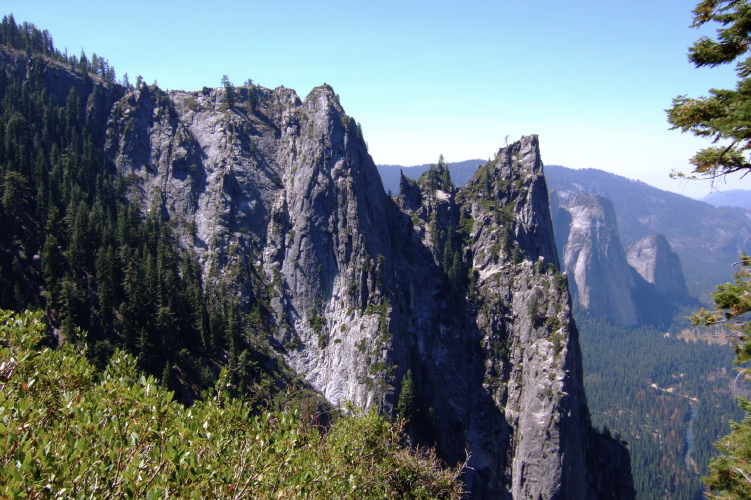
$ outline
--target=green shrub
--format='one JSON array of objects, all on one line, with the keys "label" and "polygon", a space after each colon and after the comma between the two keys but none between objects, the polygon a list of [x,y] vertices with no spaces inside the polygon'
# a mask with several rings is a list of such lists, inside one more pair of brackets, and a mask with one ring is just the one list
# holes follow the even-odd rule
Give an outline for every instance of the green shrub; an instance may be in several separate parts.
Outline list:
[{"label": "green shrub", "polygon": [[383,498],[461,498],[460,470],[443,468],[432,451],[402,448],[402,426],[391,424],[375,413],[356,412],[338,421],[327,433],[312,420],[299,417],[296,411],[260,413],[247,402],[229,396],[227,371],[223,371],[214,389],[190,409],[182,406],[150,376],[146,377],[137,369],[134,357],[116,350],[104,372],[100,373],[70,344],[56,350],[42,346],[46,327],[40,313],[15,314],[0,310],[0,497],[5,498]]},{"label": "green shrub", "polygon": [[364,355],[366,352],[367,347],[366,344],[366,339],[363,338],[360,342],[356,344],[357,349]]}]

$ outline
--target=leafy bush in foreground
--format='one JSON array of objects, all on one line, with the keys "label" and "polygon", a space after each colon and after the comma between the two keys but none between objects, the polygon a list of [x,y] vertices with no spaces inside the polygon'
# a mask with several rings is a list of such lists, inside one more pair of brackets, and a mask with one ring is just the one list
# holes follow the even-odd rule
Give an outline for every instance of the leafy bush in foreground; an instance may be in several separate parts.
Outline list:
[{"label": "leafy bush in foreground", "polygon": [[189,409],[171,400],[173,395],[157,385],[155,378],[140,373],[132,356],[117,351],[102,374],[69,344],[57,349],[42,347],[46,326],[39,313],[16,314],[0,310],[0,497],[95,498],[131,497],[160,498],[461,498],[460,469],[443,469],[431,450],[409,450],[401,446],[401,425],[391,424],[373,412],[341,418],[327,433],[291,412],[257,414],[246,402],[228,396],[226,373],[209,396]]}]

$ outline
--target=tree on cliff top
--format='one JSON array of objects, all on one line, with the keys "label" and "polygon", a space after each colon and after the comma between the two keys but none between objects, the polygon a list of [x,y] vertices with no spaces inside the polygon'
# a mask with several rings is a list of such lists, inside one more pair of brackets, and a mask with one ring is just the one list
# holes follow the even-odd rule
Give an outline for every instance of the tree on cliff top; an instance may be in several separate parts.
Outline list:
[{"label": "tree on cliff top", "polygon": [[710,89],[708,97],[692,98],[684,95],[673,98],[673,107],[667,110],[668,118],[674,129],[681,129],[683,133],[689,131],[697,136],[711,138],[713,145],[699,151],[690,161],[695,169],[689,174],[675,172],[675,176],[692,179],[715,179],[734,172],[747,173],[751,168],[748,152],[751,147],[751,121],[748,116],[751,110],[751,7],[748,0],[702,0],[694,10],[694,20],[692,27],[699,27],[711,22],[720,23],[716,38],[702,37],[689,49],[688,58],[696,67],[713,67],[730,63],[742,57],[735,68],[739,78],[735,90]]},{"label": "tree on cliff top", "polygon": [[235,102],[234,87],[232,83],[229,79],[227,75],[223,75],[221,82],[225,90],[225,104],[228,110],[234,107]]}]

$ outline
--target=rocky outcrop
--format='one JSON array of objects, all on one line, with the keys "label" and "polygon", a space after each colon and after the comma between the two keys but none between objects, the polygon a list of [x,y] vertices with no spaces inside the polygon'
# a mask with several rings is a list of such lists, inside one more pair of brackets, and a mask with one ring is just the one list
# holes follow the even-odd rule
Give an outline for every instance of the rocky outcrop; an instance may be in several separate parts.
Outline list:
[{"label": "rocky outcrop", "polygon": [[403,173],[400,173],[399,184],[399,192],[400,194],[399,199],[401,208],[411,211],[417,211],[422,205],[422,201],[420,189],[417,182],[404,176]]},{"label": "rocky outcrop", "polygon": [[[130,92],[118,87],[92,102],[92,112],[107,118],[97,139],[122,178],[121,187],[143,213],[158,213],[167,218],[185,250],[198,256],[207,286],[233,290],[240,308],[263,302],[274,323],[264,335],[294,370],[333,404],[351,403],[393,414],[399,402],[401,383],[411,373],[415,390],[409,431],[416,443],[435,444],[447,463],[468,460],[467,481],[475,498],[632,498],[628,452],[616,443],[607,443],[591,428],[582,382],[581,357],[565,279],[559,271],[537,137],[527,137],[505,148],[458,192],[439,168],[416,184],[408,184],[398,202],[386,195],[357,123],[345,114],[331,86],[316,87],[304,100],[284,87],[271,90],[255,86],[169,93],[143,84]],[[614,472],[602,464],[617,464],[621,490],[615,490]],[[64,80],[76,77],[60,66],[56,77]]]},{"label": "rocky outcrop", "polygon": [[608,199],[601,196],[577,193],[561,201],[559,192],[552,192],[550,197],[553,208],[557,244],[564,257],[564,269],[568,275],[573,298],[588,314],[604,318],[616,324],[627,326],[641,324],[668,324],[681,306],[697,306],[697,301],[688,295],[679,259],[663,236],[653,235],[636,243],[625,253],[620,239],[614,208]]},{"label": "rocky outcrop", "polygon": [[599,170],[591,169],[571,169],[558,166],[548,166],[545,171],[549,187],[565,198],[577,193],[595,194],[608,198],[615,207],[621,241],[626,248],[643,238],[656,233],[663,234],[669,242],[671,247],[680,257],[689,293],[708,305],[713,303],[710,295],[718,284],[732,281],[734,269],[732,264],[738,260],[739,251],[749,253],[751,249],[751,214],[743,209],[727,207],[720,208],[672,192],[661,190],[637,181]]},{"label": "rocky outcrop", "polygon": [[569,282],[573,293],[582,307],[593,315],[600,316],[621,325],[636,325],[639,321],[639,315],[633,295],[637,288],[637,282],[633,271],[629,265],[618,234],[615,212],[611,203],[605,198],[595,195],[577,194],[561,202],[560,208],[566,211],[570,219],[568,234],[564,248],[564,268],[570,278]]},{"label": "rocky outcrop", "polygon": [[[586,446],[596,439],[590,427],[581,380],[581,362],[576,331],[571,318],[565,278],[557,272],[558,261],[537,139],[534,135],[499,151],[496,158],[481,169],[459,193],[463,226],[469,228],[472,271],[478,278],[475,323],[480,338],[483,380],[476,403],[470,440],[476,474],[488,478],[484,491],[489,499],[501,496],[500,485],[514,498],[551,498],[557,495],[567,498],[593,498],[588,474],[582,472],[598,453]],[[617,493],[629,497],[629,489]],[[622,454],[616,461],[627,462]],[[499,462],[498,456],[509,457]]]},{"label": "rocky outcrop", "polygon": [[691,300],[687,290],[680,259],[670,246],[666,238],[661,233],[645,237],[627,248],[626,253],[628,262],[647,282],[655,286],[658,291],[667,297],[672,297],[675,301],[686,302]]}]

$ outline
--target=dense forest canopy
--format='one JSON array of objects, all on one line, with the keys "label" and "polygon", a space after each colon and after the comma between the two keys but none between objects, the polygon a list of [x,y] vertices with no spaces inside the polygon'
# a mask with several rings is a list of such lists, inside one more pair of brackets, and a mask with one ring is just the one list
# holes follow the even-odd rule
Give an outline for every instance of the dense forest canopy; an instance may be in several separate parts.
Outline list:
[{"label": "dense forest canopy", "polygon": [[[275,376],[263,377],[275,358],[262,338],[268,326],[265,317],[265,285],[258,275],[248,277],[248,281],[255,284],[258,298],[248,312],[241,312],[229,291],[217,284],[203,284],[202,271],[195,256],[179,249],[171,225],[158,210],[144,215],[125,196],[127,182],[102,153],[104,116],[99,110],[123,96],[127,88],[114,83],[114,70],[103,57],[68,57],[53,48],[51,37],[28,23],[17,26],[11,15],[2,22],[2,40],[7,42],[6,50],[24,50],[31,55],[24,68],[8,68],[0,73],[0,173],[0,223],[5,229],[0,236],[0,306],[8,309],[41,308],[62,339],[89,344],[88,356],[101,367],[118,346],[137,356],[140,367],[180,389],[180,399],[188,401],[213,383],[215,368],[228,362],[239,391],[245,392],[253,385],[273,392]],[[82,86],[71,85],[65,96],[51,94],[45,84],[45,68],[65,64],[83,80]],[[160,88],[142,86],[142,92],[154,92],[162,106],[169,108],[169,100],[159,99]],[[283,379],[292,380],[290,372]]]}]

